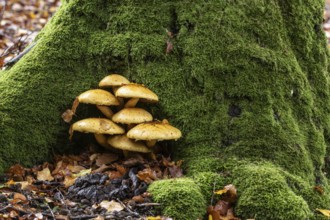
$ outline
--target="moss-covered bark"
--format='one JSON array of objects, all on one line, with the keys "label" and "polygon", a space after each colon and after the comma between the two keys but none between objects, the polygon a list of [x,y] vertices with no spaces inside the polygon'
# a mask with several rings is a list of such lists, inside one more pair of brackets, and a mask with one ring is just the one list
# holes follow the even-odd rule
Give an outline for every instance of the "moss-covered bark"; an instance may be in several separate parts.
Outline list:
[{"label": "moss-covered bark", "polygon": [[[118,72],[139,83],[144,83],[160,96],[160,104],[152,110],[160,118],[167,117],[169,121],[182,129],[184,138],[173,146],[176,157],[184,159],[189,180],[156,182],[150,189],[157,201],[164,202],[164,213],[179,219],[195,219],[202,215],[214,183],[220,189],[224,184],[233,183],[237,186],[239,194],[236,211],[242,218],[271,219],[293,219],[322,218],[314,212],[316,208],[327,208],[330,204],[328,182],[324,172],[328,168],[324,160],[330,136],[328,54],[325,39],[321,27],[323,8],[323,0],[298,1],[294,0],[200,1],[144,1],[130,0],[117,1],[92,0],[67,0],[41,34],[34,49],[11,68],[0,73],[0,170],[15,162],[30,165],[49,156],[51,148],[60,149],[65,145],[62,140],[67,128],[61,120],[60,115],[70,104],[76,95],[89,88],[96,86],[99,79],[111,72]],[[321,195],[312,189],[316,184],[324,186],[325,194]],[[173,43],[173,50],[166,54],[166,41]],[[177,205],[177,201],[169,202],[171,198],[179,199],[181,205]],[[194,189],[189,196],[189,187]],[[173,38],[166,32],[173,32]],[[167,189],[169,194],[162,194]]]}]

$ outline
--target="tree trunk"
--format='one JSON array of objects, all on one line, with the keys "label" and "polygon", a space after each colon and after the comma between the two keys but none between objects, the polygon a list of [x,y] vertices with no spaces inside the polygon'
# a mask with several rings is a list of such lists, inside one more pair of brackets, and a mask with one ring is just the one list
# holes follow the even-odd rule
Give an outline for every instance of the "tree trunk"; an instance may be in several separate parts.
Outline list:
[{"label": "tree trunk", "polygon": [[[29,165],[49,157],[52,148],[59,149],[65,146],[68,127],[61,119],[61,113],[70,106],[75,96],[90,88],[96,88],[99,80],[111,72],[121,73],[133,81],[145,84],[159,95],[161,101],[153,110],[159,119],[166,118],[183,131],[184,137],[178,142],[173,143],[173,152],[177,159],[183,159],[188,178],[155,182],[150,188],[155,200],[163,204],[163,213],[178,219],[194,219],[202,217],[212,193],[214,182],[217,190],[230,182],[237,186],[239,197],[234,211],[242,218],[271,219],[315,219],[320,218],[315,209],[329,207],[326,152],[330,135],[328,53],[325,38],[321,26],[324,4],[323,0],[298,1],[294,0],[204,1],[141,1],[67,0],[38,37],[36,46],[15,65],[0,74],[0,166],[1,170],[16,162]],[[323,194],[313,189],[317,185],[325,190]]]}]

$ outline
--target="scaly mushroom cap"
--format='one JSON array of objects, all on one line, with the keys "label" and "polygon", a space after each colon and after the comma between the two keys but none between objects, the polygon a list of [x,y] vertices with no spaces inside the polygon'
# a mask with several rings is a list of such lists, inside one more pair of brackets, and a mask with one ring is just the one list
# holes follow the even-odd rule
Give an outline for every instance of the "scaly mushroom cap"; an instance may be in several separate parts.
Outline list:
[{"label": "scaly mushroom cap", "polygon": [[103,78],[99,83],[99,87],[107,87],[120,86],[124,84],[128,84],[130,83],[128,79],[123,76],[122,76],[118,74],[112,74]]},{"label": "scaly mushroom cap", "polygon": [[112,120],[117,123],[128,124],[137,124],[145,122],[148,122],[153,120],[153,116],[148,112],[145,110],[141,108],[124,108],[112,116]]},{"label": "scaly mushroom cap", "polygon": [[93,89],[85,92],[84,92],[77,97],[80,103],[93,104],[100,105],[104,105],[108,106],[113,105],[118,105],[120,104],[116,97],[109,92],[105,90],[99,89]]},{"label": "scaly mushroom cap", "polygon": [[157,140],[159,141],[164,140],[175,140],[179,139],[182,135],[180,130],[174,127],[167,123],[159,122],[148,122],[146,123],[138,124],[127,132],[127,137],[132,139],[139,140],[148,140],[146,141]]},{"label": "scaly mushroom cap", "polygon": [[73,131],[77,131],[87,133],[106,134],[122,134],[126,131],[118,125],[111,121],[111,120],[103,118],[88,118],[76,122],[72,125],[70,131],[71,135]]},{"label": "scaly mushroom cap", "polygon": [[129,98],[136,98],[143,99],[149,102],[157,102],[158,100],[158,96],[153,92],[149,89],[142,85],[138,84],[131,83],[131,84],[124,85],[119,88],[116,92],[115,95],[116,97]]},{"label": "scaly mushroom cap", "polygon": [[147,148],[145,144],[141,142],[137,142],[130,139],[125,135],[117,135],[109,138],[108,139],[108,144],[115,148],[123,150],[131,151],[136,152],[148,153],[152,151],[148,148]]}]

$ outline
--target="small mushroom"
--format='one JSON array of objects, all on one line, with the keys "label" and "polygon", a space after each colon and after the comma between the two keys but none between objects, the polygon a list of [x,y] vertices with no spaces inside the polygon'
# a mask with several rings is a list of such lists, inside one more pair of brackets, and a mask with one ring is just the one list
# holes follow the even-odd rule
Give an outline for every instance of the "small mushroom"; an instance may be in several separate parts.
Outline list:
[{"label": "small mushroom", "polygon": [[108,144],[115,148],[123,150],[125,155],[127,155],[127,151],[136,152],[148,153],[152,151],[148,148],[146,146],[143,142],[134,141],[131,139],[129,139],[125,134],[123,135],[116,135],[109,138],[108,139]]},{"label": "small mushroom", "polygon": [[148,102],[158,102],[158,96],[153,92],[151,90],[140,84],[130,83],[132,84],[127,84],[122,86],[116,91],[115,96],[118,97],[126,98],[130,98],[125,105],[125,107],[135,107],[135,106],[140,99],[143,101]]},{"label": "small mushroom", "polygon": [[[125,130],[121,127],[115,123],[108,119],[102,118],[89,118],[78,121],[71,125],[69,133],[70,134],[70,138],[71,140],[74,131],[77,131],[85,133],[104,134],[121,134],[125,133]],[[96,139],[98,139],[97,136]]]},{"label": "small mushroom", "polygon": [[148,122],[139,124],[134,127],[127,132],[127,137],[132,139],[139,140],[143,140],[147,141],[147,146],[149,147],[153,147],[156,143],[157,141],[168,140],[175,140],[179,139],[182,135],[180,130],[170,125],[167,121],[168,120],[163,120],[163,122],[156,121],[152,122]]},{"label": "small mushroom", "polygon": [[[100,111],[107,117],[110,118],[113,114],[113,113],[109,106],[114,105],[118,105],[120,104],[117,98],[109,92],[105,90],[99,89],[93,89],[82,93],[76,98],[72,106],[71,113],[69,114],[74,115],[79,103],[91,104],[95,104]],[[71,119],[65,120],[70,122],[72,120],[72,116]]]},{"label": "small mushroom", "polygon": [[125,108],[116,113],[112,116],[112,121],[117,122],[115,123],[127,124],[129,129],[131,128],[133,124],[140,124],[138,123],[148,122],[153,120],[153,116],[148,112],[145,110],[141,108]]},{"label": "small mushroom", "polygon": [[[110,74],[102,79],[99,83],[99,87],[104,88],[106,88],[111,87],[114,94],[116,94],[115,93],[119,87],[125,84],[129,84],[130,83],[128,79],[121,75],[117,74]],[[118,99],[120,103],[119,107],[120,109],[122,108],[124,103],[124,99],[119,97],[116,99]]]},{"label": "small mushroom", "polygon": [[114,93],[116,92],[117,88],[125,84],[129,84],[130,83],[128,79],[121,75],[117,74],[110,74],[102,79],[99,83],[99,87],[104,88],[111,87]]}]

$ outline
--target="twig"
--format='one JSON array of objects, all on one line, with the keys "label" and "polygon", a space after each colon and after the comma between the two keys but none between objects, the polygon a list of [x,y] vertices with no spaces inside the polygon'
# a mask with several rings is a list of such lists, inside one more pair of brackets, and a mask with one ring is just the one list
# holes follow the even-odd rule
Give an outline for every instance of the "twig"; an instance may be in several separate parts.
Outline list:
[{"label": "twig", "polygon": [[70,219],[86,219],[91,218],[95,218],[99,215],[79,215],[77,216],[70,216]]},{"label": "twig", "polygon": [[5,0],[4,3],[3,9],[2,10],[0,14],[0,24],[3,18],[3,16],[5,12],[7,5],[7,0]]},{"label": "twig", "polygon": [[116,199],[128,212],[136,216],[140,216],[139,213],[133,211],[128,207],[121,201],[118,199]]},{"label": "twig", "polygon": [[213,190],[211,200],[211,204],[210,205],[214,204],[213,203],[214,195],[215,187],[216,183],[214,181],[213,186]]},{"label": "twig", "polygon": [[158,203],[144,203],[140,204],[136,204],[136,206],[140,207],[155,206],[159,206],[162,204]]},{"label": "twig", "polygon": [[48,203],[47,202],[47,206],[50,211],[50,212],[52,216],[54,220],[55,218],[54,213],[53,212]]}]

